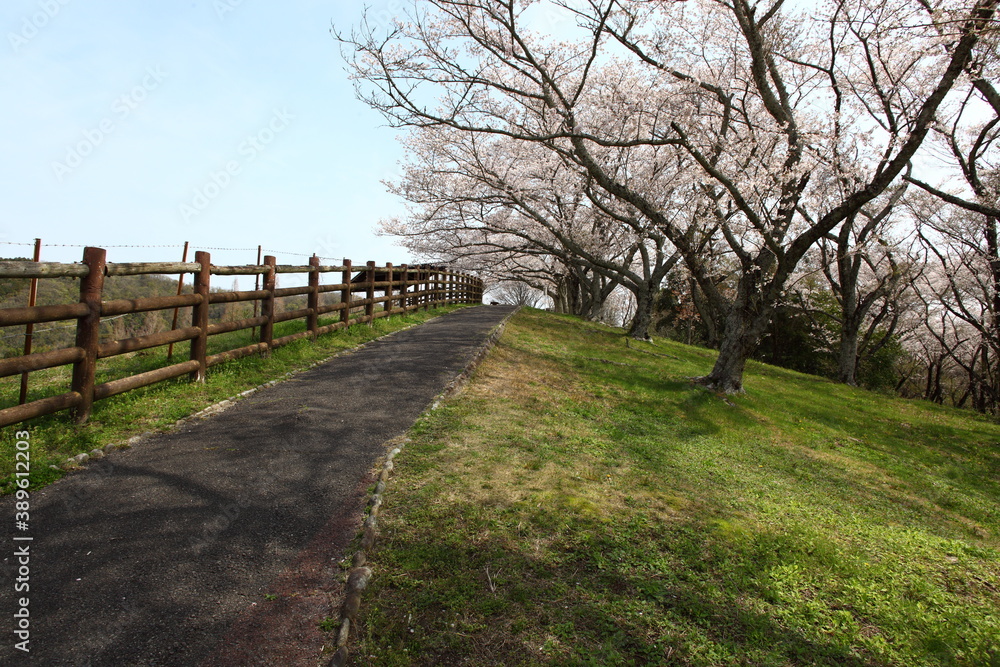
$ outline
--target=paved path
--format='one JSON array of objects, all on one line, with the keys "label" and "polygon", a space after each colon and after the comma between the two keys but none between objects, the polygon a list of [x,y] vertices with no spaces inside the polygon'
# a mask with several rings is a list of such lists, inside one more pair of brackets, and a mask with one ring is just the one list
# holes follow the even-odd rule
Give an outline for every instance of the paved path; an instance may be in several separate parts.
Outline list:
[{"label": "paved path", "polygon": [[[373,343],[243,399],[223,413],[147,439],[130,450],[121,451],[32,495],[30,658],[13,648],[13,547],[8,539],[3,562],[0,664],[120,666],[318,665],[324,636],[316,627],[341,597],[339,562],[360,527],[366,492],[383,442],[404,432],[442,389],[464,368],[490,331],[512,309],[487,306],[463,309]],[[13,497],[0,499],[0,516],[13,523]]]}]

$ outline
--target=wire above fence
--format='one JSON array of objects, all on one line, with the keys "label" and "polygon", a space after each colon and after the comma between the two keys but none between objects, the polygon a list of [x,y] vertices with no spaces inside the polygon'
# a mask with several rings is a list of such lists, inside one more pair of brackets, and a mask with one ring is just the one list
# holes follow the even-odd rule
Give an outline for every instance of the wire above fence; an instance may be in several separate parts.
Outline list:
[{"label": "wire above fence", "polygon": [[[317,256],[321,259],[331,260],[336,258],[328,256],[319,256],[314,254],[295,252],[265,248],[261,246],[240,248],[235,248],[204,246],[190,244],[190,248],[194,250],[229,252],[263,252],[276,255],[283,255],[303,257]],[[170,244],[154,245],[132,244],[70,244],[46,243],[45,247],[60,248],[84,248],[92,246],[106,248],[144,248],[153,249],[176,248],[184,248],[186,244]],[[0,241],[0,245],[33,246],[34,242]]]}]

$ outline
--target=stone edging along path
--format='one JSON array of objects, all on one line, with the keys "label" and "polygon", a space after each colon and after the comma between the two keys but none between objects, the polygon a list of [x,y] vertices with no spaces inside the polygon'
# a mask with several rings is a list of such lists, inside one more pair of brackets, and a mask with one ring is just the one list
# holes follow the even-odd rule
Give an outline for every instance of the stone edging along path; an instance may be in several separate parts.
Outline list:
[{"label": "stone edging along path", "polygon": [[[367,565],[367,553],[375,544],[377,522],[384,492],[391,473],[394,468],[394,459],[402,450],[409,438],[402,437],[389,441],[386,446],[396,445],[387,453],[374,490],[368,501],[368,513],[362,526],[359,547],[351,559],[351,570],[347,573],[345,599],[339,611],[337,650],[327,667],[344,667],[349,657],[348,641],[351,625],[360,609],[361,595],[374,573]],[[507,323],[521,308],[517,308],[496,325],[464,370],[436,397],[428,411],[434,410],[447,398],[459,392],[501,336]]]},{"label": "stone edging along path", "polygon": [[[357,346],[339,351],[330,356],[284,374],[277,378],[224,399],[185,417],[179,419],[164,430],[172,430],[189,423],[203,419],[219,413],[234,405],[238,400],[245,398],[261,390],[287,380],[341,356],[348,355],[356,352],[365,346],[407,330],[436,320],[444,315],[438,315],[422,322],[415,323],[364,342]],[[99,460],[116,449],[127,449],[160,431],[146,431],[129,438],[125,442],[109,443],[99,448],[67,458],[62,464],[49,467],[69,471],[76,470],[91,461]],[[489,339],[484,349],[491,348],[496,339]],[[477,355],[470,367],[477,365],[482,358]],[[449,393],[447,387],[438,400]],[[510,315],[501,322],[500,327],[509,319]],[[437,406],[437,399],[433,407]]]}]

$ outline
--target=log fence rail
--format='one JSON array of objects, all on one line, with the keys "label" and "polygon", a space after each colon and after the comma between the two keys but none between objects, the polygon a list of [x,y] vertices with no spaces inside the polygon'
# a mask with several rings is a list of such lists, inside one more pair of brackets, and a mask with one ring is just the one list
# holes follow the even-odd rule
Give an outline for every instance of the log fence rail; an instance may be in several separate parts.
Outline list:
[{"label": "log fence rail", "polygon": [[[193,262],[107,263],[104,248],[85,247],[81,264],[28,261],[0,261],[0,278],[34,278],[75,277],[80,279],[79,303],[0,309],[0,327],[76,320],[76,346],[0,359],[0,378],[73,364],[69,392],[27,402],[23,390],[19,405],[0,409],[0,427],[69,409],[76,424],[88,421],[95,401],[187,374],[191,381],[204,383],[209,367],[254,354],[267,355],[274,349],[301,339],[311,339],[356,324],[370,323],[379,318],[442,305],[482,303],[484,282],[476,276],[437,265],[378,265],[372,261],[356,268],[347,258],[341,266],[321,265],[318,257],[311,257],[308,265],[277,265],[275,256],[264,256],[262,265],[214,266],[209,252],[197,252]],[[191,307],[191,326],[101,343],[100,326],[103,317],[172,309]],[[99,360],[132,352],[184,342],[190,341],[189,359],[163,367],[97,384],[96,373]],[[193,293],[102,301],[104,277],[151,274],[183,276],[188,273],[194,275]],[[260,328],[254,343],[208,355],[208,338],[219,334]],[[210,305],[253,301],[256,317],[211,323]],[[242,291],[212,291],[212,276],[259,276],[261,289]],[[277,288],[277,274],[308,274],[307,286]],[[307,307],[278,313],[277,298],[305,295]],[[306,330],[274,338],[274,324],[303,319]],[[339,283],[322,284],[322,275],[339,273]],[[320,324],[320,316],[340,313],[335,322]],[[339,302],[323,304],[323,295],[339,296]]]}]

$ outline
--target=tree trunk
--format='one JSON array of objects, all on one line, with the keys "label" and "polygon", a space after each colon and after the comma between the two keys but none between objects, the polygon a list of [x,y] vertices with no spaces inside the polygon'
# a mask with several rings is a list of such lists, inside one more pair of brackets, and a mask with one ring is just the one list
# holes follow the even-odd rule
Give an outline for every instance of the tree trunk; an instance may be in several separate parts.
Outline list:
[{"label": "tree trunk", "polygon": [[927,367],[924,397],[924,399],[930,401],[932,398],[933,383],[935,364],[934,360],[930,359]]},{"label": "tree trunk", "polygon": [[597,321],[600,315],[604,305],[604,299],[602,296],[602,281],[599,275],[595,273],[585,285],[587,289],[587,306],[583,317],[589,321]]},{"label": "tree trunk", "polygon": [[580,280],[576,269],[571,269],[565,274],[566,300],[567,313],[578,316],[582,316],[583,308]]},{"label": "tree trunk", "polygon": [[647,288],[633,290],[636,300],[636,311],[631,323],[630,328],[627,335],[633,339],[646,341],[650,340],[649,329],[652,321],[653,303],[654,302],[652,290]]},{"label": "tree trunk", "polygon": [[842,326],[838,360],[838,381],[851,386],[857,386],[858,350],[858,342],[860,326],[860,321],[856,321],[856,317],[845,318]]},{"label": "tree trunk", "polygon": [[707,339],[706,344],[711,348],[718,349],[721,343],[721,334],[717,323],[719,319],[718,314],[712,307],[710,302],[704,296],[696,280],[693,277],[690,281],[690,286],[693,304],[701,319],[705,326]]},{"label": "tree trunk", "polygon": [[577,280],[580,295],[579,312],[575,314],[589,321],[597,321],[601,313],[604,303],[601,291],[602,279],[599,274],[579,269],[575,269],[578,271]]},{"label": "tree trunk", "polygon": [[551,294],[553,301],[553,309],[555,313],[564,314],[568,312],[567,305],[566,279],[564,274],[557,274],[555,281],[555,287]]},{"label": "tree trunk", "polygon": [[972,395],[974,405],[978,405],[978,398],[974,390],[975,386],[972,379],[970,379],[969,383],[961,397],[956,401],[954,403],[955,407],[960,409],[963,408],[970,395]]},{"label": "tree trunk", "polygon": [[931,401],[939,404],[943,404],[943,392],[941,384],[941,378],[943,367],[943,360],[939,360],[936,367],[936,372],[934,378],[932,393],[930,399]]},{"label": "tree trunk", "polygon": [[761,297],[757,282],[752,275],[745,274],[740,280],[737,297],[731,308],[726,320],[718,358],[710,374],[697,379],[698,383],[710,389],[728,394],[743,393],[742,379],[746,361],[756,348],[773,312],[773,306],[767,305]]}]

